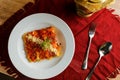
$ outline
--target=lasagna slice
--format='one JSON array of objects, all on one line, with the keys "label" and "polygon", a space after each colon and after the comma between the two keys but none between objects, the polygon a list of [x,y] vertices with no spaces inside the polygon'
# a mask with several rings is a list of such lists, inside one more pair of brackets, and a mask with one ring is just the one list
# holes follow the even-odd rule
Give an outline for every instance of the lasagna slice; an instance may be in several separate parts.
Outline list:
[{"label": "lasagna slice", "polygon": [[24,33],[22,36],[24,45],[24,49],[26,53],[26,58],[27,56],[28,61],[32,62],[36,62],[44,59],[50,59],[57,56],[60,56],[61,52],[60,54],[61,50],[61,46],[60,45],[62,44],[58,43],[58,42],[56,38],[56,34],[55,30],[56,31],[54,27],[52,26],[38,30],[35,30],[30,32]]}]

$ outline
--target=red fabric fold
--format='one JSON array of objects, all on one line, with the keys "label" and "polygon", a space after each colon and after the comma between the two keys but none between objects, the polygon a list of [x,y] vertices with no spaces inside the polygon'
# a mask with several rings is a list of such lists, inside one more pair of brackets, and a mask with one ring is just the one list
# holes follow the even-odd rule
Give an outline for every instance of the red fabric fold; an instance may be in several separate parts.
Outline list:
[{"label": "red fabric fold", "polygon": [[[120,46],[120,24],[119,20],[112,14],[110,10],[104,9],[87,18],[83,18],[76,15],[75,10],[75,5],[74,0],[41,0],[39,1],[40,5],[39,8],[39,12],[46,13],[50,13],[55,15],[59,17],[65,21],[68,24],[72,31],[74,35],[75,41],[75,51],[73,59],[71,63],[64,72],[63,72],[55,77],[54,77],[48,80],[84,80],[92,68],[95,64],[99,56],[98,51],[99,47],[104,43],[108,41],[112,42],[113,46],[113,47],[109,54],[103,57],[96,68],[92,76],[92,79],[90,80],[106,80],[109,75],[120,67]],[[90,25],[91,22],[95,22],[97,24],[96,31],[95,35],[92,41],[91,48],[90,46],[90,51],[88,65],[88,69],[86,70],[82,70],[81,67],[84,57],[86,53],[87,48],[89,39],[88,32]]]}]

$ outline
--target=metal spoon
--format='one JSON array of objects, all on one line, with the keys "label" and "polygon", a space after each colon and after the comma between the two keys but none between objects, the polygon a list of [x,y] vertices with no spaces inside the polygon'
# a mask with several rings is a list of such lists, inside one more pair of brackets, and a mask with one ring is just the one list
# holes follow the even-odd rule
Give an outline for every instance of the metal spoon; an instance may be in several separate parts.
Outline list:
[{"label": "metal spoon", "polygon": [[111,42],[107,42],[101,46],[99,50],[99,55],[100,55],[98,60],[94,67],[93,68],[90,72],[85,80],[90,80],[93,73],[101,58],[105,55],[109,53],[109,52],[112,48],[112,43]]},{"label": "metal spoon", "polygon": [[94,23],[92,23],[89,30],[89,36],[90,38],[88,47],[87,52],[84,59],[82,66],[82,69],[87,69],[88,63],[88,59],[90,47],[92,41],[92,37],[93,38],[95,34],[95,30],[96,24]]}]

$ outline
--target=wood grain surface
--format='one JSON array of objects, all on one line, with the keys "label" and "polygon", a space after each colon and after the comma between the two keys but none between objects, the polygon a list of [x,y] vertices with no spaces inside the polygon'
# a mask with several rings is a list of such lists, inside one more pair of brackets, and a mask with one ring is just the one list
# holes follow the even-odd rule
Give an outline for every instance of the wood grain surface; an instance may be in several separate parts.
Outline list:
[{"label": "wood grain surface", "polygon": [[34,2],[34,0],[0,0],[0,25],[2,25],[9,17],[10,19],[10,15],[11,16],[20,9],[22,9],[23,6],[29,2]]}]

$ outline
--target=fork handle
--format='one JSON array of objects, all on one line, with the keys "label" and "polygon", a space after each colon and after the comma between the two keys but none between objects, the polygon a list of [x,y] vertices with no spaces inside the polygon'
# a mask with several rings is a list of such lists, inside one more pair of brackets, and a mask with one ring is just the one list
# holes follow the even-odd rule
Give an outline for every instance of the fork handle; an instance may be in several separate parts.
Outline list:
[{"label": "fork handle", "polygon": [[83,62],[82,69],[87,69],[88,63],[88,58],[90,47],[92,39],[92,37],[90,37],[89,43],[86,55]]}]

